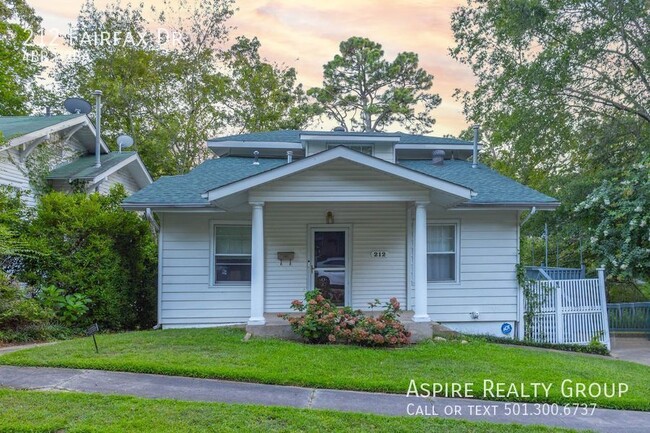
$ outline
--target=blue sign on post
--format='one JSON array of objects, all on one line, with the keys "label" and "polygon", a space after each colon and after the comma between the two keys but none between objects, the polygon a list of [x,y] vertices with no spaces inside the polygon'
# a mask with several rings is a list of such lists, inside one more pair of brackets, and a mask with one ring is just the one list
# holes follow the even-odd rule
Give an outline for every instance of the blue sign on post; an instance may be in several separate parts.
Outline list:
[{"label": "blue sign on post", "polygon": [[507,335],[511,333],[512,331],[512,325],[508,323],[503,323],[501,327],[501,330],[503,334]]}]

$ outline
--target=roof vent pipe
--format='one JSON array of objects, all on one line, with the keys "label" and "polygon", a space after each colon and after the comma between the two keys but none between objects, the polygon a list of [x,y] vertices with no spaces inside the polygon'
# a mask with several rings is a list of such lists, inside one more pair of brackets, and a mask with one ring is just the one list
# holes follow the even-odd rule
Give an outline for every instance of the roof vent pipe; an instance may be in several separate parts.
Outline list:
[{"label": "roof vent pipe", "polygon": [[476,124],[472,126],[472,127],[474,131],[473,148],[473,155],[472,168],[477,168],[478,164],[477,165],[478,155],[478,145],[479,131],[480,125]]},{"label": "roof vent pipe", "polygon": [[257,150],[253,152],[254,158],[253,166],[254,165],[259,165],[259,159],[258,161],[259,155],[259,150],[258,152]]},{"label": "roof vent pipe", "polygon": [[96,118],[95,135],[96,133],[95,142],[95,167],[101,167],[101,150],[100,146],[101,136],[101,101],[102,91],[96,89],[93,93],[96,98]]},{"label": "roof vent pipe", "polygon": [[48,117],[52,116],[51,115],[51,107],[49,106],[47,106],[45,107],[46,111],[45,116]]},{"label": "roof vent pipe", "polygon": [[445,152],[444,150],[439,149],[437,150],[433,150],[432,155],[432,164],[436,166],[441,166],[444,164]]},{"label": "roof vent pipe", "polygon": [[291,163],[293,159],[293,151],[287,151],[287,163]]},{"label": "roof vent pipe", "polygon": [[337,126],[333,128],[333,131],[336,132],[345,132],[345,128],[342,126]]}]

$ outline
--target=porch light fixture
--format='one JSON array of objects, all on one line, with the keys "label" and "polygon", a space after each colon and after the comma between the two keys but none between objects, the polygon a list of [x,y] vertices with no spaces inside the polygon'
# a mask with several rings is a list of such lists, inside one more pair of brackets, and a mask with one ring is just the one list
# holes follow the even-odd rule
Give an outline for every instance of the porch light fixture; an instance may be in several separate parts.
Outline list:
[{"label": "porch light fixture", "polygon": [[328,211],[326,214],[326,224],[332,224],[334,223],[334,219],[333,214],[331,211]]}]

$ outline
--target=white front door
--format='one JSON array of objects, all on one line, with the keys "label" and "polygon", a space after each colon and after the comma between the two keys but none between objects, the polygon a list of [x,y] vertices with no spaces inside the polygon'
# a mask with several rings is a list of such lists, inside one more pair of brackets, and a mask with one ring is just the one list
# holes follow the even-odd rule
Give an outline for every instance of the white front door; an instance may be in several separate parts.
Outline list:
[{"label": "white front door", "polygon": [[309,280],[310,287],[319,289],[324,296],[329,299],[337,306],[345,306],[350,305],[350,253],[349,226],[325,226],[323,227],[311,227],[310,232],[310,265]]}]

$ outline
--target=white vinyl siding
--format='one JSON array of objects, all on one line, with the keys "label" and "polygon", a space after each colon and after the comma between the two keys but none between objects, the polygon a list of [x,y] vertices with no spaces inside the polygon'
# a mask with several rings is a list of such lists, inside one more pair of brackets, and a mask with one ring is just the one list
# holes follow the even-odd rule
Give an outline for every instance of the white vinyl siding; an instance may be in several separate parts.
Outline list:
[{"label": "white vinyl siding", "polygon": [[127,194],[130,195],[140,190],[141,189],[133,176],[127,167],[124,167],[116,172],[111,174],[101,182],[99,189],[100,194],[107,194],[112,186],[119,183],[123,185]]},{"label": "white vinyl siding", "polygon": [[[395,295],[406,309],[407,251],[407,203],[358,202],[302,203],[267,202],[264,207],[265,253],[265,313],[288,312],[291,301],[302,298],[308,288],[309,227],[326,226],[326,212],[332,212],[335,224],[350,225],[350,255],[351,303],[354,308],[367,309],[367,303],[377,298],[384,302]],[[429,224],[456,223],[458,272],[456,282],[428,283],[428,311],[433,321],[478,323],[517,321],[517,285],[515,271],[518,251],[517,236],[518,220],[516,211],[448,211],[433,208],[428,210]],[[213,223],[249,224],[250,212],[240,213],[215,212],[207,213],[164,213],[161,241],[161,320],[164,327],[201,326],[246,322],[250,315],[250,284],[245,283],[211,285],[212,238],[211,229]],[[291,263],[277,259],[277,252],[293,252],[295,256]],[[372,258],[372,251],[386,251],[386,257]],[[474,311],[480,312],[479,320],[473,321],[469,316]],[[414,295],[411,289],[410,297],[412,309]]]},{"label": "white vinyl siding", "polygon": [[368,169],[360,169],[360,165],[347,161],[339,161],[335,160],[318,167],[291,175],[251,190],[248,197],[252,201],[350,201],[354,202],[393,201],[405,202],[429,200],[429,193],[426,188],[388,174]]},{"label": "white vinyl siding", "polygon": [[457,282],[428,284],[428,311],[433,321],[442,322],[475,322],[470,317],[471,312],[479,312],[479,321],[517,321],[517,293],[516,266],[518,259],[518,241],[517,236],[518,220],[516,211],[443,211],[429,210],[429,221],[434,222],[451,217],[458,219],[459,252],[459,273]]},{"label": "white vinyl siding", "polygon": [[17,148],[12,148],[4,151],[0,151],[0,185],[6,185],[17,189],[23,192],[23,198],[26,204],[31,207],[35,205],[35,199],[32,193],[31,187],[29,183],[29,178],[11,161],[19,161],[20,155]]},{"label": "white vinyl siding", "polygon": [[192,326],[207,326],[228,323],[241,323],[247,321],[250,315],[250,284],[220,284],[216,286],[210,284],[210,265],[212,261],[211,246],[211,226],[213,222],[222,221],[240,223],[251,220],[249,214],[215,213],[162,213],[161,260],[160,272],[161,286],[161,315],[159,319],[165,328]]},{"label": "white vinyl siding", "polygon": [[[332,211],[335,224],[345,224],[351,227],[350,236],[351,259],[349,271],[351,275],[351,303],[354,308],[368,309],[368,303],[378,298],[383,302],[394,296],[404,304],[406,291],[406,203],[266,203],[265,208],[265,252],[266,256],[265,277],[265,312],[288,312],[291,300],[302,299],[307,288],[308,276],[307,271],[309,227],[321,226],[326,228],[326,213]],[[295,252],[295,257],[291,265],[277,259],[277,252]],[[372,258],[371,251],[387,251],[387,257]]]}]

